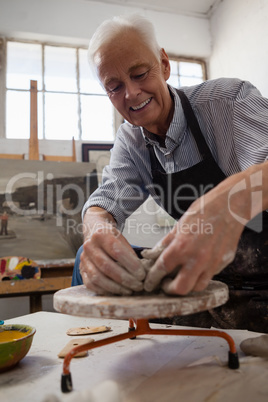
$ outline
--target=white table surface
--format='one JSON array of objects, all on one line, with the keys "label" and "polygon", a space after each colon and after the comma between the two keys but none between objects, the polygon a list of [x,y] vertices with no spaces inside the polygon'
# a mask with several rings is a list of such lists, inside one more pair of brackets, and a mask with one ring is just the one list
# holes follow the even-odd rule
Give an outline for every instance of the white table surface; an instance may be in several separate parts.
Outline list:
[{"label": "white table surface", "polygon": [[[91,350],[87,357],[72,359],[70,366],[74,390],[69,394],[62,394],[60,387],[63,360],[57,357],[58,352],[64,347],[71,338],[66,333],[67,329],[74,327],[106,325],[112,327],[112,332],[100,334],[86,335],[96,340],[127,331],[129,321],[76,317],[57,313],[40,312],[4,321],[5,324],[22,323],[34,326],[36,330],[31,349],[25,358],[12,370],[0,374],[0,402],[48,402],[48,396],[53,395],[52,401],[130,402],[172,402],[181,401],[232,402],[260,402],[268,400],[268,360],[255,357],[245,357],[239,346],[243,339],[257,336],[261,334],[245,331],[226,330],[235,341],[240,360],[240,369],[230,370],[227,365],[229,347],[226,341],[220,338],[161,335],[162,336],[148,335],[141,336],[134,340],[130,339]],[[164,325],[150,325],[154,327],[167,327]],[[100,390],[106,393],[101,395]]]}]

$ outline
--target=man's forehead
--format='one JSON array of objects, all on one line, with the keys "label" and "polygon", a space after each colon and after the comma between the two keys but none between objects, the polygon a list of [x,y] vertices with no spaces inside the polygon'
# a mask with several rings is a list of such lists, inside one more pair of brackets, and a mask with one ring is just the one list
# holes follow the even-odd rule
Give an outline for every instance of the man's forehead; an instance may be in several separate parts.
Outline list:
[{"label": "man's forehead", "polygon": [[156,61],[156,59],[148,53],[140,52],[138,51],[132,52],[128,50],[126,53],[122,53],[117,56],[116,53],[110,54],[104,52],[100,52],[96,55],[95,62],[99,75],[103,82],[109,82],[117,79],[123,74],[131,75],[131,74],[136,72],[139,69],[146,68],[150,68]]},{"label": "man's forehead", "polygon": [[110,59],[115,61],[122,56],[126,60],[133,64],[138,63],[142,63],[151,58],[154,58],[155,56],[151,50],[147,43],[145,43],[137,32],[133,31],[127,31],[122,35],[118,35],[110,39],[106,42],[102,44],[95,54],[94,59],[95,63],[100,66],[104,62]]}]

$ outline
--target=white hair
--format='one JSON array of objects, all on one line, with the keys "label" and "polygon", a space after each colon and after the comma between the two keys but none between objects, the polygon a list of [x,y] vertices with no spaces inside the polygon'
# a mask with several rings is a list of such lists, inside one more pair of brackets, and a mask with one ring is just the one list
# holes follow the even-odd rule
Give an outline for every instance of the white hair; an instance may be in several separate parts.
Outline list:
[{"label": "white hair", "polygon": [[101,47],[103,45],[110,42],[126,32],[131,30],[137,33],[143,41],[146,46],[148,46],[155,56],[160,60],[160,52],[161,48],[158,44],[156,37],[154,28],[152,23],[148,20],[140,15],[136,14],[121,16],[117,16],[105,21],[98,27],[90,41],[88,51],[88,60],[91,67],[95,71],[95,65],[94,58],[96,54]]}]

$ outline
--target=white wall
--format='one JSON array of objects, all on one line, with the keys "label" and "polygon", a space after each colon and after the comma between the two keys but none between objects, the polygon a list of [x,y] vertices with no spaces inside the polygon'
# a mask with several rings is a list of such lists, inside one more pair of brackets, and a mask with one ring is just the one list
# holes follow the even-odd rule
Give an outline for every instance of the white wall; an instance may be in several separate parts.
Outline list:
[{"label": "white wall", "polygon": [[212,51],[209,66],[209,74],[210,78],[227,77],[237,77],[251,81],[260,90],[264,96],[268,97],[268,81],[267,77],[268,67],[268,0],[223,0],[215,12],[211,19]]},{"label": "white wall", "polygon": [[210,44],[209,23],[207,19],[179,15],[145,10],[141,8],[125,7],[100,2],[83,0],[0,0],[0,35],[38,39],[55,40],[62,42],[74,43],[87,45],[90,38],[99,24],[104,20],[113,16],[121,14],[139,13],[150,19],[155,25],[159,42],[161,46],[165,47],[167,51],[178,54],[190,56],[208,57],[210,53]]}]

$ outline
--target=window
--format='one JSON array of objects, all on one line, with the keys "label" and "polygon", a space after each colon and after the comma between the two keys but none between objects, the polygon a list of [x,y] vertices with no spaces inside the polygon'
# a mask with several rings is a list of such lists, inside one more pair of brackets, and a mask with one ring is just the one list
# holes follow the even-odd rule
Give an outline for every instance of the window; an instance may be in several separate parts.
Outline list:
[{"label": "window", "polygon": [[30,80],[38,80],[38,133],[39,139],[69,140],[73,137],[77,140],[94,141],[114,141],[114,109],[107,96],[98,82],[92,77],[87,60],[87,50],[85,49],[52,45],[27,43],[7,41],[6,95],[6,138],[29,138],[30,132]]},{"label": "window", "polygon": [[171,72],[169,80],[167,82],[171,85],[178,88],[180,87],[187,86],[196,85],[202,83],[206,79],[206,75],[205,64],[202,60],[195,60],[172,57],[171,55],[170,60]]},{"label": "window", "polygon": [[[113,142],[118,125],[121,121],[103,89],[91,72],[87,60],[87,49],[81,48],[55,45],[55,44],[34,43],[6,40],[6,138],[13,139],[30,138],[30,80],[36,80],[38,84],[38,133],[39,139],[57,140],[69,140],[73,137],[77,140],[88,141]],[[168,83],[176,87],[199,84],[206,79],[204,62],[199,60],[184,59],[170,56],[171,74]]]}]

